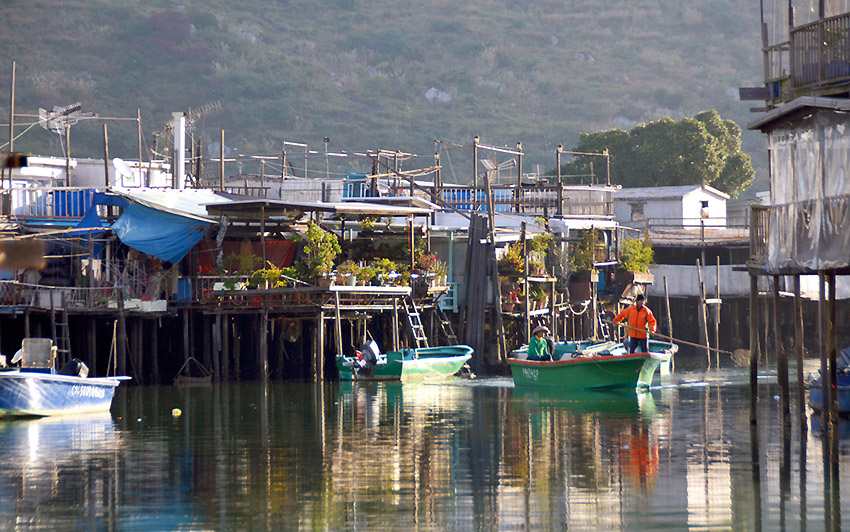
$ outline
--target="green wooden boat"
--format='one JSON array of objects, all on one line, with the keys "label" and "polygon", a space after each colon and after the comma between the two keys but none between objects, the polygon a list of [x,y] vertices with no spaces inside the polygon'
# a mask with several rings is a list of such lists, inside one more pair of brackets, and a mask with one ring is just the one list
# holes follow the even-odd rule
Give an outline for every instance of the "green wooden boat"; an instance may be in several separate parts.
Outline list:
[{"label": "green wooden boat", "polygon": [[394,380],[411,381],[452,377],[458,373],[472,357],[473,349],[465,345],[456,345],[391,351],[384,354],[376,354],[371,361],[367,355],[365,364],[361,358],[336,355],[336,361],[340,379],[345,381],[358,380]]},{"label": "green wooden boat", "polygon": [[670,343],[650,340],[648,344],[649,353],[629,353],[622,343],[581,341],[577,342],[561,342],[554,345],[554,361],[526,361],[527,346],[514,351],[508,360],[515,386],[535,386],[552,387],[567,390],[576,390],[605,388],[612,389],[639,389],[649,387],[656,369],[663,363],[668,364],[679,346]]}]

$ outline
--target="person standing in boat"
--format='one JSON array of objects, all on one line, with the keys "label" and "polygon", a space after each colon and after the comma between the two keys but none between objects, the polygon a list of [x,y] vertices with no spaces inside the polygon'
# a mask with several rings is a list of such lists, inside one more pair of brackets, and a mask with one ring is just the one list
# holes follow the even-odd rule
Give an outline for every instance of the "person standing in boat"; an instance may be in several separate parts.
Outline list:
[{"label": "person standing in boat", "polygon": [[543,325],[539,325],[532,331],[532,337],[529,342],[528,349],[527,360],[538,361],[551,361],[552,359],[549,353],[548,343],[545,337],[549,332],[549,329]]},{"label": "person standing in boat", "polygon": [[627,319],[628,333],[629,338],[628,345],[629,353],[635,353],[640,348],[643,353],[648,352],[648,343],[647,339],[648,333],[655,333],[657,325],[657,321],[649,308],[644,305],[645,298],[643,294],[638,294],[633,305],[631,305],[622,310],[612,321],[618,323]]}]

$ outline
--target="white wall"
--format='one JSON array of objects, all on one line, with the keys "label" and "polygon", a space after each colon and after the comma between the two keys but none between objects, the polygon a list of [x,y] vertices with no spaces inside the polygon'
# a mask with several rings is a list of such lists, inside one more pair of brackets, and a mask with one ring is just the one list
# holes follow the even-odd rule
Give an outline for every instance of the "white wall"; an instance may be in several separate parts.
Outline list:
[{"label": "white wall", "polygon": [[709,218],[702,219],[706,226],[726,226],[726,201],[701,189],[699,189],[684,196],[682,200],[683,210],[683,218],[687,220],[687,224],[698,225],[701,218],[701,201],[708,201],[708,208]]},{"label": "white wall", "polygon": [[[670,297],[693,296],[699,296],[698,274],[696,266],[680,265],[657,265],[649,270],[654,276],[654,284],[649,286],[647,291],[649,295],[664,297],[664,277],[666,277]],[[744,271],[734,271],[732,265],[720,265],[720,282],[721,298],[725,295],[748,295],[750,287],[749,282],[749,274]],[[706,287],[706,298],[713,298],[716,292],[717,274],[717,266],[708,266],[702,268],[703,281]],[[767,277],[760,277],[760,284],[766,281]]]}]

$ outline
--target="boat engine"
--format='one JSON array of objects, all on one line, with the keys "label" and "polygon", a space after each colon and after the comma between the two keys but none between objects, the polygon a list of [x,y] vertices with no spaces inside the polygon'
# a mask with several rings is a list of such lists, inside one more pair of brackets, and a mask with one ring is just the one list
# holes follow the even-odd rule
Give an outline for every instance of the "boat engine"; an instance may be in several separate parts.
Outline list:
[{"label": "boat engine", "polygon": [[62,366],[58,373],[61,375],[78,376],[84,378],[88,376],[89,369],[86,364],[77,358],[74,358]]}]

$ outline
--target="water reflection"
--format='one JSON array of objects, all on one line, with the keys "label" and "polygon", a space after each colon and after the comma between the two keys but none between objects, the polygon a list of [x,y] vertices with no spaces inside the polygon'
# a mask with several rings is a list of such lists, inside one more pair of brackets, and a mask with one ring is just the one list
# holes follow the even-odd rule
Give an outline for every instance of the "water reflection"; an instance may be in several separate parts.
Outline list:
[{"label": "water reflection", "polygon": [[0,423],[0,442],[9,459],[0,464],[0,528],[155,530],[600,530],[766,530],[841,529],[839,504],[848,497],[848,483],[840,484],[838,473],[847,466],[850,443],[840,424],[836,439],[826,439],[813,420],[786,426],[778,422],[779,402],[769,400],[775,384],[765,381],[758,427],[751,428],[745,373],[684,374],[647,394],[567,393],[513,388],[509,380],[459,381],[442,385],[383,383],[213,385],[205,388],[143,387],[121,389],[111,418]]},{"label": "water reflection", "polygon": [[109,413],[80,417],[64,417],[7,421],[0,421],[0,448],[4,451],[0,467],[0,528],[7,530],[54,530],[72,528],[101,528],[96,524],[104,519],[107,508],[115,507],[115,473],[117,466],[119,439]]}]

